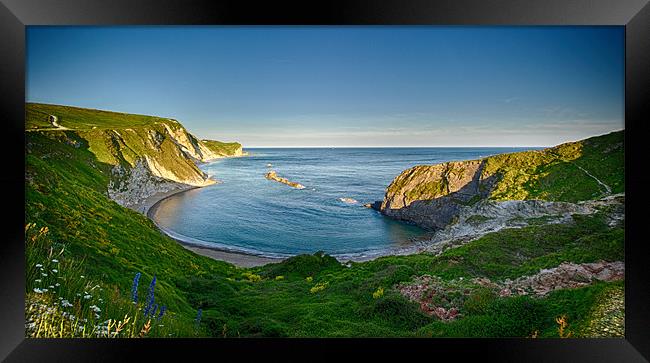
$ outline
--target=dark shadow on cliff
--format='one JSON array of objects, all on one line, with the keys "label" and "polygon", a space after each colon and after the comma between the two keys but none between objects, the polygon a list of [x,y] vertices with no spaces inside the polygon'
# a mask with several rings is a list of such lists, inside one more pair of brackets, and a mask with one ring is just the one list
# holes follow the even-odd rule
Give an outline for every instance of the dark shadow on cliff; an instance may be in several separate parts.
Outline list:
[{"label": "dark shadow on cliff", "polygon": [[[459,189],[446,195],[437,198],[417,200],[413,201],[408,205],[399,209],[387,208],[380,211],[387,216],[399,220],[407,221],[415,224],[425,229],[434,230],[443,228],[453,221],[463,206],[470,206],[488,197],[499,177],[498,173],[481,180],[481,176],[485,163],[484,159],[475,172],[470,181]],[[371,206],[377,210],[378,202],[376,202]]]}]

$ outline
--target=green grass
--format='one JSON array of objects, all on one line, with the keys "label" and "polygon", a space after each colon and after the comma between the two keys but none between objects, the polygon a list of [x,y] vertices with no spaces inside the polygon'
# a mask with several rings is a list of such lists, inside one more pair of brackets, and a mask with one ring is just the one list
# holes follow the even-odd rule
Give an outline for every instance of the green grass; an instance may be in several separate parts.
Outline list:
[{"label": "green grass", "polygon": [[211,140],[202,140],[205,146],[206,146],[212,151],[220,155],[230,156],[231,155],[235,155],[237,151],[243,147],[240,143],[234,142],[229,143]]},{"label": "green grass", "polygon": [[[473,196],[467,202],[454,198],[456,204],[471,205],[479,201],[482,194],[493,200],[528,200],[532,199],[573,202],[596,199],[606,195],[606,190],[593,178],[587,174],[585,170],[611,188],[612,193],[624,193],[624,130],[603,135],[546,149],[494,155],[483,159],[483,167],[479,187],[480,193]],[[429,200],[449,195],[449,178],[466,172],[462,162],[441,164],[432,166],[421,165],[408,169],[394,179],[387,189],[387,196],[407,200],[407,204],[416,200]],[[464,163],[477,163],[475,159]],[[432,177],[432,172],[439,176]]]},{"label": "green grass", "polygon": [[543,150],[497,155],[486,158],[486,162],[482,177],[487,178],[495,174],[498,180],[490,195],[491,199],[499,200],[520,199],[535,199],[574,202],[599,198],[605,195],[605,190],[590,176],[577,166],[581,167],[610,187],[613,193],[624,192],[624,149],[623,145],[624,131],[618,131],[580,141],[564,144]]},{"label": "green grass", "polygon": [[51,128],[52,126],[48,120],[48,115],[54,115],[58,117],[58,124],[63,127],[78,130],[86,130],[95,128],[100,129],[120,129],[146,126],[150,126],[157,122],[178,123],[168,118],[115,112],[58,105],[31,103],[26,103],[26,129],[43,128]]},{"label": "green grass", "polygon": [[[101,286],[103,302],[95,301],[106,315],[118,319],[122,313],[138,311],[128,310],[131,284],[135,273],[142,272],[139,296],[146,296],[148,284],[156,275],[156,302],[167,305],[171,320],[154,335],[192,336],[196,334],[220,337],[257,336],[327,337],[364,336],[527,336],[538,330],[541,336],[553,336],[556,324],[554,318],[562,314],[568,315],[571,329],[580,330],[600,293],[621,283],[605,283],[579,289],[557,291],[542,299],[526,297],[499,298],[477,292],[463,308],[463,318],[446,324],[421,312],[417,304],[408,301],[395,290],[394,285],[424,274],[436,275],[446,282],[460,278],[487,277],[496,281],[535,273],[542,268],[554,267],[563,261],[583,262],[623,260],[624,227],[607,227],[604,211],[592,216],[574,216],[571,224],[537,225],[495,232],[436,257],[425,253],[403,256],[389,256],[345,267],[329,256],[321,253],[293,257],[281,263],[246,269],[197,255],[160,233],[147,218],[108,199],[106,193],[112,163],[100,160],[101,153],[92,149],[78,131],[27,132],[26,175],[26,221],[49,229],[50,246],[65,247],[61,260],[68,266],[61,270],[70,279],[61,293],[75,296],[80,289],[87,289],[80,276]],[[48,247],[28,247],[27,280],[34,282],[38,271],[30,269],[39,261],[46,261]],[[593,173],[613,182],[618,176],[594,165],[602,159],[574,158]],[[193,327],[198,308],[204,310],[199,329]],[[587,143],[585,148],[603,149],[604,145]],[[86,315],[90,306],[80,304],[80,314]],[[30,283],[25,293],[33,295],[34,284]],[[383,288],[383,296],[375,298],[372,294]],[[105,153],[115,156],[114,150],[107,148]]]}]

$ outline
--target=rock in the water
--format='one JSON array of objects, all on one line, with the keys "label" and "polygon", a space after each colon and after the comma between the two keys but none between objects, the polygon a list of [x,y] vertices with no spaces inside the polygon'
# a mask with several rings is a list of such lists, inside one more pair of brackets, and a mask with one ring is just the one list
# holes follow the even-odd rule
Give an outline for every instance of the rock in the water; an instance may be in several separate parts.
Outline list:
[{"label": "rock in the water", "polygon": [[351,204],[355,204],[358,203],[357,200],[353,199],[354,198],[342,197],[344,198],[339,198],[339,200],[345,203]]},{"label": "rock in the water", "polygon": [[269,172],[265,174],[265,177],[270,180],[273,180],[286,185],[299,189],[303,189],[305,188],[302,184],[294,182],[292,182],[285,178],[279,177],[275,171],[269,171]]},{"label": "rock in the water", "polygon": [[382,202],[380,201],[376,201],[372,203],[367,203],[363,205],[364,207],[373,209],[379,211],[380,211]]}]

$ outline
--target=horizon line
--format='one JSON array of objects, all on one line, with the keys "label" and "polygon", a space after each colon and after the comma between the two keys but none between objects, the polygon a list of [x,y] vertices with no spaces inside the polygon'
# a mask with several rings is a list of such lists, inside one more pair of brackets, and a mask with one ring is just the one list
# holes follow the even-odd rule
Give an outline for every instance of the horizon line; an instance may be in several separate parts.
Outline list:
[{"label": "horizon line", "polygon": [[275,148],[279,149],[294,148],[318,148],[322,149],[343,148],[545,148],[554,146],[556,145],[540,146],[541,145],[533,146],[529,145],[517,146],[483,146],[468,145],[464,146],[242,146],[242,149],[260,149],[262,148],[267,149],[271,149]]}]

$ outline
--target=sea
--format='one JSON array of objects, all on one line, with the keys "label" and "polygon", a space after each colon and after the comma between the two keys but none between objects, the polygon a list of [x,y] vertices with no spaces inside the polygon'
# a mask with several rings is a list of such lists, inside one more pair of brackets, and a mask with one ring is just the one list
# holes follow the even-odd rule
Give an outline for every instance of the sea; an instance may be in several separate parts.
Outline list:
[{"label": "sea", "polygon": [[[408,223],[391,219],[362,205],[382,200],[387,187],[396,176],[406,169],[418,165],[430,165],[444,162],[476,159],[492,155],[527,150],[532,148],[465,147],[461,148],[252,148],[244,150],[249,156],[220,159],[200,165],[201,169],[220,183],[179,193],[160,201],[150,216],[162,230],[173,237],[195,245],[270,257],[284,257],[321,251],[341,259],[380,255],[392,250],[407,248],[426,236],[429,232]],[[265,178],[265,173],[275,170],[279,176],[303,185],[305,189],[298,189]]]}]

